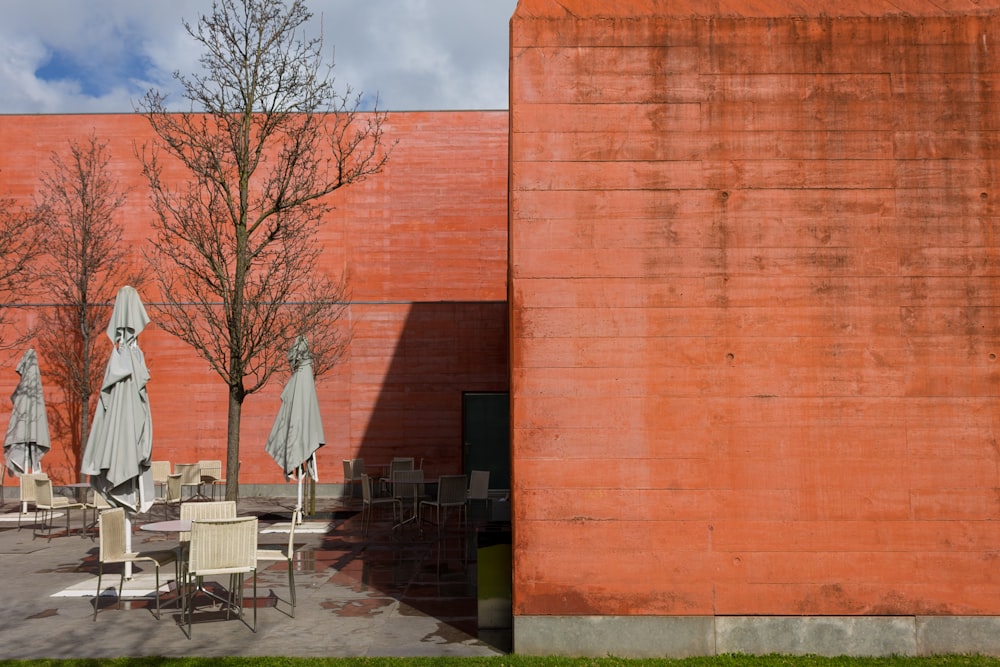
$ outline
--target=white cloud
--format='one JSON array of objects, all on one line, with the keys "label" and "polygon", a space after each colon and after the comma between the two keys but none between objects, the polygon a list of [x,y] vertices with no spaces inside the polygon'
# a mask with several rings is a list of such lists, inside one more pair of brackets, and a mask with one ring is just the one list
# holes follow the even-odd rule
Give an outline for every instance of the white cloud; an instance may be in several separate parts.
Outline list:
[{"label": "white cloud", "polygon": [[[0,113],[51,113],[128,112],[145,91],[152,87],[168,93],[173,90],[172,72],[192,73],[197,69],[198,47],[183,29],[182,18],[195,24],[198,14],[211,10],[211,0],[174,0],[169,3],[156,0],[5,0],[0,40]],[[356,92],[381,95],[380,107],[390,110],[479,109],[507,108],[508,22],[517,0],[309,0],[306,4],[315,16],[310,28],[316,35],[322,25],[326,51],[336,57],[335,79],[339,88],[349,84]],[[62,72],[66,78],[52,78]]]}]

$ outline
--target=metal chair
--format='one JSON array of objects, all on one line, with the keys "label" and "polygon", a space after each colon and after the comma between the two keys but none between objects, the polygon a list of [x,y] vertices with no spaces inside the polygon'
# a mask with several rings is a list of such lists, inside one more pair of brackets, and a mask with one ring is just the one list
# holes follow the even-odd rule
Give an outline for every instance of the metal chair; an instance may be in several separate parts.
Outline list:
[{"label": "metal chair", "polygon": [[225,485],[225,480],[223,476],[222,460],[202,460],[198,462],[200,473],[200,478],[199,495],[203,497],[209,497],[204,493],[203,488],[207,485],[211,492],[211,499],[214,500],[216,488],[219,482]]},{"label": "metal chair", "polygon": [[52,528],[51,521],[54,517],[56,510],[65,511],[67,536],[70,532],[71,511],[79,508],[85,525],[85,518],[86,507],[83,503],[75,502],[60,496],[54,496],[51,481],[47,478],[35,478],[34,482],[35,486],[35,522],[37,523],[39,513],[43,516],[43,523],[48,516],[48,539],[51,540],[52,534]]},{"label": "metal chair", "polygon": [[[257,552],[257,517],[248,516],[220,519],[201,519],[192,522],[183,600],[187,618],[187,638],[191,638],[195,602],[199,592],[224,605],[227,619],[233,613],[255,633],[257,622],[256,588]],[[243,612],[243,581],[247,574],[253,574],[253,625],[247,624]],[[229,575],[228,595],[224,597],[215,594],[204,587],[204,578]]]},{"label": "metal chair", "polygon": [[361,458],[343,459],[344,479],[345,486],[350,485],[350,498],[354,499],[354,489],[356,485],[360,483],[362,475],[365,474],[365,466],[364,459]]},{"label": "metal chair", "polygon": [[171,474],[171,465],[169,461],[153,460],[150,468],[155,490],[158,497],[166,492],[167,477]]},{"label": "metal chair", "polygon": [[89,530],[89,528],[98,526],[100,512],[112,508],[112,506],[103,495],[99,493],[94,489],[90,489],[87,494],[87,498],[84,504],[86,510],[92,511],[92,520],[85,524],[85,528]]},{"label": "metal chair", "polygon": [[256,555],[257,561],[280,562],[287,562],[288,578],[290,593],[291,617],[295,617],[296,598],[293,561],[295,548],[295,526],[300,523],[302,514],[300,509],[294,509],[286,549],[269,547],[257,549]]},{"label": "metal chair", "polygon": [[[466,511],[466,516],[467,522],[472,514],[473,507],[481,502],[484,507],[484,516],[489,517],[490,512],[489,495],[489,483],[490,471],[486,470],[470,470],[469,486],[466,500],[467,504]],[[477,513],[474,515],[478,518],[480,515]]]},{"label": "metal chair", "polygon": [[437,498],[433,500],[422,500],[419,505],[419,517],[421,529],[425,518],[424,513],[425,508],[434,508],[437,527],[439,534],[443,526],[442,511],[446,520],[448,510],[454,508],[458,510],[460,523],[464,527],[463,517],[467,504],[467,490],[468,478],[464,473],[460,475],[443,475],[438,478]]},{"label": "metal chair", "polygon": [[200,497],[207,498],[199,493],[202,485],[200,467],[198,463],[192,464],[175,464],[175,471],[181,475],[181,481],[182,493],[185,488],[194,489],[188,499],[192,499]]},{"label": "metal chair", "polygon": [[[398,500],[400,504],[400,512],[399,521],[393,525],[394,529],[411,522],[419,524],[419,503],[424,491],[424,470],[398,470],[393,474],[392,483],[392,497]],[[404,518],[403,509],[407,503],[412,503],[412,515],[408,518]]]},{"label": "metal chair", "polygon": [[168,519],[169,508],[175,506],[180,507],[181,503],[181,474],[172,474],[167,476],[164,495],[154,500],[154,505],[162,505],[164,520]]},{"label": "metal chair", "polygon": [[386,477],[381,478],[380,482],[384,496],[387,485],[391,483],[396,472],[405,471],[410,471],[415,469],[414,461],[414,457],[395,457],[390,463],[388,472]]},{"label": "metal chair", "polygon": [[29,505],[34,509],[34,505],[36,500],[35,479],[47,479],[47,474],[43,473],[28,473],[20,475],[19,482],[19,486],[20,494],[19,501],[21,505],[21,509],[18,516],[18,530],[20,530],[22,517],[27,514]]},{"label": "metal chair", "polygon": [[93,620],[96,622],[100,599],[103,570],[106,564],[122,564],[122,570],[117,595],[118,608],[120,609],[125,575],[125,563],[150,562],[154,565],[155,583],[154,596],[156,600],[156,619],[161,619],[159,590],[160,586],[159,567],[177,561],[176,551],[166,550],[131,552],[126,551],[126,529],[125,510],[121,507],[103,510],[98,516],[99,538],[99,569],[97,583],[97,593],[95,597]]},{"label": "metal chair", "polygon": [[381,497],[383,496],[376,497],[373,495],[372,480],[367,474],[362,474],[362,498],[363,502],[362,513],[362,534],[366,537],[371,524],[374,508],[380,506],[391,505],[393,510],[393,522],[396,523],[397,509],[398,507],[401,513],[401,499],[389,496]]},{"label": "metal chair", "polygon": [[[190,521],[209,519],[220,519],[237,517],[236,501],[211,501],[207,502],[181,502],[179,519]],[[190,540],[190,532],[179,532],[178,537],[182,550],[186,549]]]}]

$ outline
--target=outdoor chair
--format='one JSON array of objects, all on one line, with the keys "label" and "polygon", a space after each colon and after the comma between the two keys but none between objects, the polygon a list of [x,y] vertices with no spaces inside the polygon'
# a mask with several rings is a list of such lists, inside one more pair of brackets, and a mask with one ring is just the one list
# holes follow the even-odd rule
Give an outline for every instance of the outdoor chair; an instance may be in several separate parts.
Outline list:
[{"label": "outdoor chair", "polygon": [[440,534],[449,509],[458,509],[460,525],[464,526],[463,518],[467,500],[467,489],[468,479],[465,474],[459,475],[443,475],[438,478],[437,497],[433,500],[424,500],[420,502],[419,511],[421,529],[425,518],[425,509],[435,509],[435,520]]},{"label": "outdoor chair", "polygon": [[22,474],[19,479],[20,491],[20,496],[19,500],[21,507],[18,517],[18,530],[20,530],[22,517],[27,514],[29,505],[33,511],[36,499],[35,482],[36,479],[47,479],[46,473],[29,473],[27,474]]},{"label": "outdoor chair", "polygon": [[156,496],[159,497],[166,492],[167,477],[171,474],[171,465],[169,461],[155,460],[151,462],[151,472]]},{"label": "outdoor chair", "polygon": [[380,480],[384,495],[386,487],[391,483],[395,473],[401,471],[410,471],[415,469],[413,457],[395,457],[390,463],[387,475]]},{"label": "outdoor chair", "polygon": [[[211,496],[214,501],[216,498],[216,491],[221,490],[222,497],[225,497],[227,485],[227,479],[224,474],[223,469],[220,468],[220,472],[219,476],[211,482]],[[237,472],[239,469],[239,461],[237,464]]]},{"label": "outdoor chair", "polygon": [[181,480],[182,494],[185,489],[193,489],[188,499],[193,499],[199,497],[199,493],[202,485],[200,467],[197,463],[193,464],[179,464],[175,465],[175,471],[181,475]]},{"label": "outdoor chair", "polygon": [[362,532],[363,536],[367,536],[371,523],[374,509],[377,507],[391,505],[393,512],[393,522],[396,523],[397,507],[401,513],[401,499],[389,496],[385,497],[375,497],[373,493],[372,484],[372,479],[367,474],[363,474],[361,483],[363,504],[362,511]]},{"label": "outdoor chair", "polygon": [[[394,528],[401,527],[407,523],[413,522],[419,524],[419,502],[424,491],[424,470],[403,470],[394,472],[392,480],[392,497],[400,503],[400,517]],[[411,505],[411,515],[408,519],[404,517],[403,509],[407,504]]]},{"label": "outdoor chair", "polygon": [[38,523],[38,514],[42,515],[43,523],[48,523],[48,539],[51,540],[52,534],[52,522],[56,511],[65,511],[67,520],[66,522],[67,536],[70,532],[70,522],[72,510],[80,510],[84,523],[86,507],[83,503],[75,502],[61,496],[54,496],[51,481],[47,478],[35,478],[35,522]]},{"label": "outdoor chair", "polygon": [[154,500],[154,505],[162,505],[164,520],[168,519],[169,508],[176,506],[180,508],[181,502],[181,474],[170,474],[166,479],[164,495]]},{"label": "outdoor chair", "polygon": [[354,499],[354,491],[355,485],[360,483],[362,474],[365,474],[365,466],[364,459],[359,458],[347,459],[343,460],[344,478],[345,487],[350,485],[350,498]]},{"label": "outdoor chair", "polygon": [[100,600],[103,569],[106,564],[120,564],[122,569],[117,594],[117,603],[120,610],[126,567],[126,563],[150,562],[154,565],[155,581],[154,595],[156,602],[156,617],[158,621],[161,617],[160,608],[160,567],[172,563],[177,563],[176,552],[169,550],[126,552],[126,535],[127,527],[124,507],[103,510],[98,517],[99,543],[99,566],[93,620],[96,621]]},{"label": "outdoor chair", "polygon": [[[468,522],[470,516],[489,518],[489,485],[490,471],[486,470],[473,470],[470,472],[469,485],[467,496],[466,518]],[[484,509],[482,515],[477,512],[473,515],[473,509],[479,505],[481,503]]]},{"label": "outdoor chair", "polygon": [[211,493],[211,499],[214,500],[217,483],[225,484],[225,480],[223,477],[221,460],[202,460],[198,462],[200,473],[200,477],[199,496],[208,497],[204,492],[203,488],[207,485]]},{"label": "outdoor chair", "polygon": [[288,570],[288,578],[290,593],[291,617],[295,617],[296,599],[293,562],[295,547],[295,525],[301,522],[301,509],[294,509],[286,549],[272,547],[258,548],[256,554],[257,561],[280,562],[286,562]]},{"label": "outdoor chair", "polygon": [[[181,502],[179,519],[191,521],[207,519],[215,519],[234,518],[237,514],[236,501],[209,501],[207,502]],[[179,532],[179,540],[182,551],[186,549],[190,540],[190,532]]]},{"label": "outdoor chair", "polygon": [[[257,616],[256,591],[257,547],[257,517],[246,516],[221,519],[203,519],[193,521],[190,535],[188,569],[185,578],[184,606],[187,616],[187,637],[191,639],[194,610],[197,595],[202,594],[224,605],[227,619],[233,613],[256,633]],[[253,574],[253,625],[247,624],[243,612],[243,581],[247,574]],[[229,586],[226,598],[215,594],[204,587],[204,578],[229,575]]]},{"label": "outdoor chair", "polygon": [[85,529],[88,530],[92,527],[98,526],[99,517],[99,513],[104,510],[113,508],[112,506],[103,495],[99,493],[94,489],[90,489],[87,494],[87,499],[84,504],[86,510],[91,510],[92,521],[85,523]]}]

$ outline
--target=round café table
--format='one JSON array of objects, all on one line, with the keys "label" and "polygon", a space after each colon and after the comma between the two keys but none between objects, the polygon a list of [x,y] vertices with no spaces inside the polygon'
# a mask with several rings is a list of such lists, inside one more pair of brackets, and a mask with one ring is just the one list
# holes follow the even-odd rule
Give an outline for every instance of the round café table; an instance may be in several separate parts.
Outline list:
[{"label": "round caf\u00e9 table", "polygon": [[139,529],[143,531],[171,533],[190,532],[192,521],[185,519],[175,519],[169,520],[146,523],[139,526]]}]

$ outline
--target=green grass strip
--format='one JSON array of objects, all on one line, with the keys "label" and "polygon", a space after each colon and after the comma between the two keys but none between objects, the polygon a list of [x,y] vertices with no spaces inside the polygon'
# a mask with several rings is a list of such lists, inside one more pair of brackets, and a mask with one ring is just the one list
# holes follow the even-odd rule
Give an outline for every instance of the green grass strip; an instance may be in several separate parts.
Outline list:
[{"label": "green grass strip", "polygon": [[185,657],[181,658],[149,657],[96,659],[76,659],[0,660],[0,667],[1000,667],[1000,658],[971,655],[952,655],[921,657],[873,657],[869,658],[773,655],[757,656],[740,654],[678,659],[579,658],[520,656],[514,655],[486,657],[342,658],[246,657]]}]

